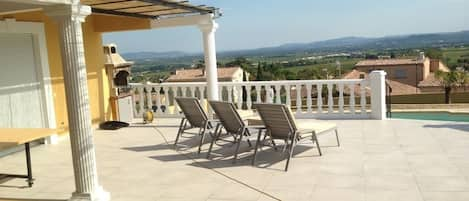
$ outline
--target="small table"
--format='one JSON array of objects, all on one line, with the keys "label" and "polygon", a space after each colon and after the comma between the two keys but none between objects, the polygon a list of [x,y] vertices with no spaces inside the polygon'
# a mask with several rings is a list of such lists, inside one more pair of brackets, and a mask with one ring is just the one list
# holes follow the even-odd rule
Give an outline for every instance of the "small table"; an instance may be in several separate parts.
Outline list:
[{"label": "small table", "polygon": [[24,144],[25,146],[26,159],[27,169],[27,175],[9,174],[0,174],[0,179],[9,177],[18,178],[26,178],[29,187],[32,187],[34,180],[32,174],[31,160],[30,147],[30,142],[43,138],[50,136],[56,133],[56,129],[36,128],[0,128],[0,143],[5,144],[9,146],[16,146]]}]

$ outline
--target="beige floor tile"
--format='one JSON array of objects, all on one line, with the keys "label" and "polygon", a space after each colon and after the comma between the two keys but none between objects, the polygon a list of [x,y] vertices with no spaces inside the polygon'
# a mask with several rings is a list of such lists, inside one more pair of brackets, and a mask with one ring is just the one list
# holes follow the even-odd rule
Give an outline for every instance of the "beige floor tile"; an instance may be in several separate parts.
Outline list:
[{"label": "beige floor tile", "polygon": [[418,189],[418,187],[413,176],[395,176],[397,175],[389,176],[376,176],[374,175],[368,176],[369,175],[365,176],[365,188],[368,190],[414,190]]},{"label": "beige floor tile", "polygon": [[[284,155],[271,149],[265,149],[259,154],[258,166],[253,167],[249,164],[253,151],[245,142],[241,147],[240,159],[236,164],[230,163],[233,152],[233,145],[217,146],[215,152],[219,154],[211,160],[204,159],[209,144],[204,144],[202,155],[196,155],[198,140],[189,134],[184,136],[177,151],[170,145],[166,144],[165,137],[170,144],[175,138],[179,119],[156,119],[157,129],[150,127],[132,127],[114,131],[95,131],[95,139],[99,180],[104,189],[110,192],[113,200],[138,200],[144,201],[167,200],[257,200],[291,200],[295,201],[318,200],[420,201],[464,201],[468,200],[469,164],[468,151],[469,137],[467,133],[448,128],[429,128],[424,125],[440,125],[441,122],[396,120],[385,121],[361,120],[331,121],[338,124],[342,146],[336,147],[333,135],[322,135],[320,139],[323,156],[318,156],[317,149],[310,143],[303,143],[297,147],[288,172],[283,171],[285,163]],[[56,198],[67,199],[74,190],[73,172],[68,138],[64,138],[58,145],[38,146],[33,148],[33,171],[36,181],[33,188],[13,188],[9,186],[22,186],[26,184],[22,179],[0,182],[0,198],[16,198],[41,199]],[[24,172],[24,151],[0,158],[0,172]],[[309,121],[301,119],[297,121]]]},{"label": "beige floor tile", "polygon": [[429,177],[419,176],[418,175],[417,180],[419,186],[422,191],[469,191],[469,184],[466,178],[464,177],[445,177],[437,176]]},{"label": "beige floor tile", "polygon": [[465,201],[469,200],[469,192],[443,192],[439,191],[435,192],[430,191],[428,192],[422,192],[422,195],[425,201]]},{"label": "beige floor tile", "polygon": [[345,201],[343,200],[352,201],[364,201],[365,199],[365,194],[364,189],[362,190],[351,189],[329,188],[317,188],[313,193],[311,199],[312,200],[317,200],[338,201]]}]

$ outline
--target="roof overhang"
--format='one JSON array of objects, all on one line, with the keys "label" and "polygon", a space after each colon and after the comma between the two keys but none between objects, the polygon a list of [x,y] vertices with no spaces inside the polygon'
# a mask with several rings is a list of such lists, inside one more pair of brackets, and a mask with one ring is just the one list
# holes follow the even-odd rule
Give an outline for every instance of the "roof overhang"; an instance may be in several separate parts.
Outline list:
[{"label": "roof overhang", "polygon": [[202,5],[196,6],[191,4],[187,1],[173,0],[81,0],[82,4],[90,6],[93,13],[102,14],[124,16],[152,19],[161,19],[177,17],[181,17],[203,15],[211,14],[215,18],[221,16],[221,14],[218,8],[210,7]]}]

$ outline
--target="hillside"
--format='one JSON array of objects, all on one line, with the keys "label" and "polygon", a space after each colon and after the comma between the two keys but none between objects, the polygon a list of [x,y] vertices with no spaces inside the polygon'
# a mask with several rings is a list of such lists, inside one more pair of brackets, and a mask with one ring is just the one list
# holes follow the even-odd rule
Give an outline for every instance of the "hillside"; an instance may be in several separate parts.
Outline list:
[{"label": "hillside", "polygon": [[[246,50],[228,51],[224,51],[218,52],[219,58],[227,57],[248,56],[266,56],[292,54],[305,52],[318,54],[325,53],[348,52],[393,49],[419,48],[432,47],[445,47],[469,44],[469,31],[459,31],[461,32],[441,33],[418,34],[395,36],[390,36],[377,38],[355,37],[349,37],[306,43],[286,44],[279,46]],[[134,60],[150,59],[171,60],[177,58],[184,58],[188,60],[201,57],[203,53],[194,54],[182,52],[137,52],[133,53],[126,53],[122,55],[127,59]]]}]

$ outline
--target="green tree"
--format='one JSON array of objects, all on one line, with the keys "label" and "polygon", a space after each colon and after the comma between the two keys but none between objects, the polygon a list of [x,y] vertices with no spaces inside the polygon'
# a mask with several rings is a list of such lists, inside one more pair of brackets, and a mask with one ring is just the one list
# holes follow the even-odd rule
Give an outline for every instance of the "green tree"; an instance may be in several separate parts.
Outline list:
[{"label": "green tree", "polygon": [[451,94],[453,89],[457,87],[463,86],[468,83],[469,79],[468,73],[465,71],[461,69],[452,69],[448,72],[445,72],[440,70],[435,73],[436,78],[438,79],[445,92],[445,103],[449,105],[452,101],[451,100]]},{"label": "green tree", "polygon": [[255,80],[258,81],[260,81],[262,76],[263,69],[262,64],[261,62],[258,62],[256,76]]},{"label": "green tree", "polygon": [[195,64],[195,68],[199,69],[200,68],[205,68],[205,61],[202,59],[198,60],[197,61]]},{"label": "green tree", "polygon": [[442,60],[443,58],[443,54],[441,50],[436,48],[430,48],[425,50],[425,55],[430,58],[433,59],[438,59]]}]

